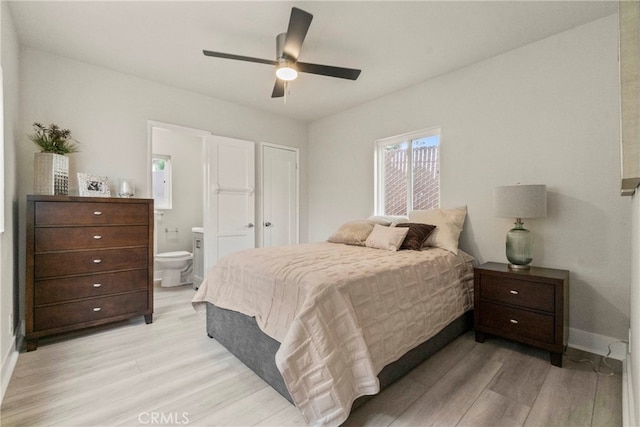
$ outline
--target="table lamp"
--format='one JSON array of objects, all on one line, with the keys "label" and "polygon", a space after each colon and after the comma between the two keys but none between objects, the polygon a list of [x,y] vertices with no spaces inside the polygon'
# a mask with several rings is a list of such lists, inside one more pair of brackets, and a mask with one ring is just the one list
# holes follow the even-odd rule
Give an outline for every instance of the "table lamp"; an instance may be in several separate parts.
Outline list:
[{"label": "table lamp", "polygon": [[506,238],[506,255],[511,269],[522,270],[529,269],[533,254],[533,236],[523,225],[522,218],[529,218],[546,217],[547,207],[546,185],[515,185],[513,186],[502,186],[494,188],[494,216],[502,218],[516,218],[515,227],[508,231]]}]

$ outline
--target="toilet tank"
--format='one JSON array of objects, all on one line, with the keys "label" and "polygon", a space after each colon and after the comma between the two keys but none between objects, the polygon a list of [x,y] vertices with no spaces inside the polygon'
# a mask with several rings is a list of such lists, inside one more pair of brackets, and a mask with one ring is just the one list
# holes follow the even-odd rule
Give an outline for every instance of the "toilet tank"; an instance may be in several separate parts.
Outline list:
[{"label": "toilet tank", "polygon": [[193,265],[193,285],[194,289],[198,289],[204,277],[204,231],[202,227],[192,227],[192,243]]}]

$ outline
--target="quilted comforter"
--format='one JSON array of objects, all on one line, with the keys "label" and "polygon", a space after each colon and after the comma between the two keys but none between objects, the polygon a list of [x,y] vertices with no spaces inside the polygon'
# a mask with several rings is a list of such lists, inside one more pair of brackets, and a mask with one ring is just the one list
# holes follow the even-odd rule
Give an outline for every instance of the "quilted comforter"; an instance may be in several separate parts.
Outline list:
[{"label": "quilted comforter", "polygon": [[294,402],[310,425],[338,425],[347,419],[353,402],[358,396],[377,393],[379,389],[377,375],[384,366],[396,360],[409,350],[435,335],[449,323],[471,308],[473,303],[473,258],[460,250],[457,255],[438,247],[420,251],[387,251],[369,248],[324,242],[272,248],[250,249],[234,253],[220,260],[208,273],[192,301],[196,310],[203,310],[206,302],[255,317],[258,325],[265,333],[281,343],[275,360]]}]

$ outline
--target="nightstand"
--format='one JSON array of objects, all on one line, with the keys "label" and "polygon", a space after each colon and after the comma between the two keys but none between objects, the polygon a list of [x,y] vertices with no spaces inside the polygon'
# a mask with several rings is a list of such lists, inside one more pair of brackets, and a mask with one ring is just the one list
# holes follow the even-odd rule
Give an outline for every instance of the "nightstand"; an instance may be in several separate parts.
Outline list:
[{"label": "nightstand", "polygon": [[528,270],[510,270],[507,264],[489,262],[474,268],[474,327],[477,342],[484,342],[486,334],[504,337],[550,351],[551,364],[562,367],[562,353],[568,342],[569,296],[569,271],[544,268],[532,267]]}]

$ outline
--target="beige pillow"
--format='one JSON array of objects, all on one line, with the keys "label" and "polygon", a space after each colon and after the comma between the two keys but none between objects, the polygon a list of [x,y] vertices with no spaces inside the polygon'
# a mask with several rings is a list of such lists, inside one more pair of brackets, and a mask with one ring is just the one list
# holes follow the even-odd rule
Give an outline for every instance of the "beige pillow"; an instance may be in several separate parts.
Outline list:
[{"label": "beige pillow", "polygon": [[334,233],[328,238],[329,242],[360,246],[365,246],[365,241],[374,228],[375,223],[367,220],[354,220],[344,224]]},{"label": "beige pillow", "polygon": [[376,224],[371,233],[366,239],[365,246],[372,248],[381,249],[392,251],[397,251],[404,240],[409,230],[408,228],[400,228],[384,226]]},{"label": "beige pillow", "polygon": [[460,234],[463,228],[467,210],[466,206],[464,207],[449,209],[433,209],[418,211],[410,211],[409,216],[410,222],[414,222],[435,225],[436,229],[432,233],[427,240],[425,244],[427,246],[443,248],[457,254],[458,252],[458,242]]}]

